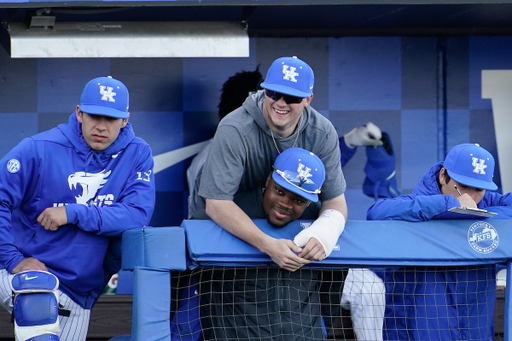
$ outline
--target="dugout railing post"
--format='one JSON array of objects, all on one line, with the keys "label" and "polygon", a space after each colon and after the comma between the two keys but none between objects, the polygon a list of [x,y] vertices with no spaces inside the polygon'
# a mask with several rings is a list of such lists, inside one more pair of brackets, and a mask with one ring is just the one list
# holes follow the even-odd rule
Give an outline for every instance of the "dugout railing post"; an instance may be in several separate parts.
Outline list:
[{"label": "dugout railing post", "polygon": [[184,229],[180,227],[170,227],[156,228],[149,227],[142,229],[127,230],[123,235],[123,245],[122,268],[134,272],[133,285],[132,332],[131,341],[171,341],[170,322],[171,288],[171,270],[180,271],[186,270],[187,266],[185,246],[185,236]]},{"label": "dugout railing post", "polygon": [[[507,285],[505,293],[505,301],[504,324],[504,341],[512,341],[512,336],[510,328],[511,322],[512,300],[510,287],[511,286]],[[512,283],[512,262],[509,261],[507,264],[507,271],[506,282],[507,284]]]}]

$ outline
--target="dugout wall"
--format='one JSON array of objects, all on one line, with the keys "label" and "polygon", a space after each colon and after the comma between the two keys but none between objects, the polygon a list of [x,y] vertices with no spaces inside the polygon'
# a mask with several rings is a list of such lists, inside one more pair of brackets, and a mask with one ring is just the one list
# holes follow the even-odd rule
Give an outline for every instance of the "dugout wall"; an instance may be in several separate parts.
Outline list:
[{"label": "dugout wall", "polygon": [[[149,142],[157,162],[164,165],[155,175],[157,194],[156,210],[151,222],[151,226],[178,226],[186,216],[188,190],[185,179],[185,171],[202,144],[213,136],[218,122],[217,108],[222,84],[237,72],[259,69],[263,74],[277,56],[296,55],[309,63],[315,71],[314,107],[331,121],[340,135],[370,120],[390,135],[395,150],[397,186],[404,193],[409,193],[432,164],[444,159],[446,151],[460,143],[478,143],[493,154],[498,163],[494,180],[500,187],[501,178],[492,102],[504,92],[507,101],[512,90],[502,85],[485,89],[483,72],[487,70],[506,75],[512,70],[512,37],[511,33],[512,2],[486,4],[449,6],[408,5],[376,6],[279,6],[280,1],[264,1],[274,6],[252,8],[221,6],[171,6],[169,1],[158,1],[160,6],[135,6],[117,11],[101,11],[103,5],[126,5],[122,2],[84,1],[69,1],[57,16],[56,21],[145,20],[179,20],[181,15],[189,20],[210,19],[216,17],[241,18],[244,12],[252,13],[248,28],[250,57],[241,58],[11,58],[5,48],[0,48],[0,136],[0,155],[4,155],[24,138],[66,122],[77,103],[84,84],[93,77],[111,74],[126,83],[131,95],[130,120],[137,135]],[[348,185],[346,194],[351,219],[362,220],[373,199],[364,195],[361,190],[364,179],[365,153],[361,149],[343,169]],[[24,10],[16,7],[33,8],[50,2],[0,1],[0,21],[24,21]],[[342,25],[352,25],[350,30],[339,30]],[[65,3],[51,1],[56,8]],[[455,29],[465,24],[463,32]],[[432,30],[418,30],[421,25]]]}]

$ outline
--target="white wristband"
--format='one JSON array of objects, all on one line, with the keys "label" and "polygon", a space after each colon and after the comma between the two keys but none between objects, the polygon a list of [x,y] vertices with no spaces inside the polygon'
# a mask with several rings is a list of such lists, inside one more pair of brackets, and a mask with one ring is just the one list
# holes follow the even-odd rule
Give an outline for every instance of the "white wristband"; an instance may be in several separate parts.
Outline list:
[{"label": "white wristband", "polygon": [[346,221],[345,218],[341,212],[331,209],[327,209],[308,227],[295,236],[294,242],[297,246],[302,247],[306,245],[311,237],[316,238],[322,245],[326,254],[326,257],[330,255],[340,236],[344,229]]}]

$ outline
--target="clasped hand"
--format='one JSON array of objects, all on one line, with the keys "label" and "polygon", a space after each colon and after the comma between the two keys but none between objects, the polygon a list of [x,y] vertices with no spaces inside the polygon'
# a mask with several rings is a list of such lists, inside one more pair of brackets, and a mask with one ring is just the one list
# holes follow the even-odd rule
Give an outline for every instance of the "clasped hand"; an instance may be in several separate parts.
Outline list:
[{"label": "clasped hand", "polygon": [[278,266],[286,270],[293,272],[301,268],[303,265],[310,264],[312,260],[319,261],[325,258],[326,255],[322,246],[315,238],[311,238],[304,248],[298,247],[293,241],[286,239],[273,239],[268,248],[268,252],[266,252]]}]

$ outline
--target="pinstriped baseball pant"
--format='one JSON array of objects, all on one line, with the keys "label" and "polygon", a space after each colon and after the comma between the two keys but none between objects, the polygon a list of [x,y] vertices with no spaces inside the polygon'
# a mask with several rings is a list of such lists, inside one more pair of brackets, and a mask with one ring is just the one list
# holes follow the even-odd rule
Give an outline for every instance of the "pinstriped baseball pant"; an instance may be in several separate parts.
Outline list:
[{"label": "pinstriped baseball pant", "polygon": [[385,308],[385,287],[383,282],[374,272],[369,269],[361,268],[350,268],[346,278],[342,296],[341,305],[346,309],[350,309],[353,327],[357,340],[364,341],[383,341],[383,327]]}]

